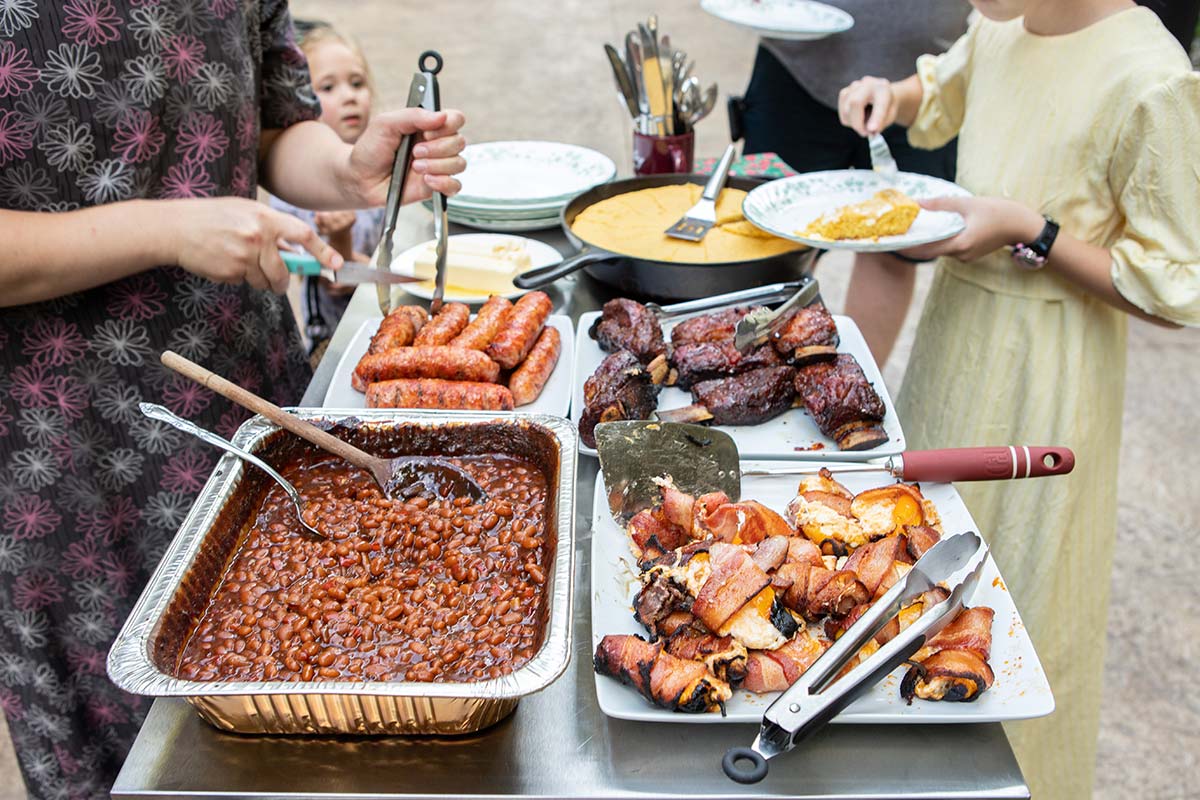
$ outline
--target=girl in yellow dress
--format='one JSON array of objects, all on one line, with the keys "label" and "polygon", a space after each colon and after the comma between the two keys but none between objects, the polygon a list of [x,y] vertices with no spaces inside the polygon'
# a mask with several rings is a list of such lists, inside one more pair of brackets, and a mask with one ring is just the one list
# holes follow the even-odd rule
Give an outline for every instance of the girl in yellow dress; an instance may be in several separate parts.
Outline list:
[{"label": "girl in yellow dress", "polygon": [[1132,314],[1167,326],[1200,324],[1200,80],[1182,49],[1151,12],[1124,0],[971,0],[982,15],[947,53],[919,58],[916,75],[898,83],[866,77],[841,90],[838,109],[842,122],[865,136],[898,121],[916,146],[937,147],[958,135],[958,182],[975,197],[932,200],[921,205],[962,213],[967,227],[958,236],[908,254],[941,259],[922,317],[898,405],[910,446],[917,448],[1019,443],[1068,445],[1076,451],[1077,467],[1070,477],[961,487],[962,492],[989,543],[1026,622],[1054,690],[1057,708],[1052,717],[1008,726],[1009,735],[1035,798],[1089,798],[1096,750],[1108,599],[1116,520],[1116,484],[1125,373],[1126,319]]}]

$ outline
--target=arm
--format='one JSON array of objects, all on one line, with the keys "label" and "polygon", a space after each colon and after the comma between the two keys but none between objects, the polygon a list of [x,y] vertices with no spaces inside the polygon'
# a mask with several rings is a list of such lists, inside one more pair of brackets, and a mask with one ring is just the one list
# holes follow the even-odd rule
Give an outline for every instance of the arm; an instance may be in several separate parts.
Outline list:
[{"label": "arm", "polygon": [[13,306],[42,301],[99,286],[162,265],[176,265],[214,281],[231,283],[244,281],[259,289],[270,287],[279,292],[286,290],[288,274],[276,250],[280,238],[303,245],[327,267],[338,268],[343,260],[304,222],[243,197],[189,200],[132,200],[63,213],[0,211],[0,239],[6,246],[0,249],[0,306]]},{"label": "arm", "polygon": [[296,206],[317,210],[332,210],[383,205],[385,201],[396,151],[404,134],[416,134],[424,140],[414,144],[413,158],[402,202],[407,203],[427,198],[434,191],[453,195],[461,186],[452,176],[465,168],[465,162],[459,154],[466,142],[458,132],[465,121],[463,113],[453,110],[434,112],[409,108],[373,116],[357,142],[352,146],[344,142],[327,126],[315,121],[302,122],[281,130],[264,130],[260,143],[262,185],[270,192]]},{"label": "arm", "polygon": [[0,254],[0,305],[13,306],[45,300],[87,289],[132,275],[168,261],[168,246],[151,202],[131,201],[58,214],[0,210],[0,237],[7,243]]},{"label": "arm", "polygon": [[[944,197],[918,201],[922,207],[931,210],[951,211],[962,215],[966,223],[964,231],[950,239],[905,251],[904,255],[924,260],[946,255],[965,262],[977,260],[1001,248],[1034,241],[1041,233],[1045,220],[1039,213],[1016,201],[993,197]],[[1164,327],[1180,327],[1173,323],[1145,312],[1128,301],[1113,285],[1111,275],[1113,256],[1110,250],[1073,237],[1064,231],[1060,231],[1051,250],[1050,256],[1044,269],[1055,273],[1119,310]]]}]

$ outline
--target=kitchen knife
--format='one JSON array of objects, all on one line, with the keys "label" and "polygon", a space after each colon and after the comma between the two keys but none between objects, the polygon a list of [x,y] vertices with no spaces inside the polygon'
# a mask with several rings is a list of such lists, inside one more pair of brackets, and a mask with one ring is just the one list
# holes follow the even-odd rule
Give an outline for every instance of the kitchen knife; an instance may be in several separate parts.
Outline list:
[{"label": "kitchen knife", "polygon": [[613,71],[614,78],[617,84],[619,92],[632,117],[636,118],[639,113],[638,103],[630,75],[620,55],[612,45],[604,44],[605,51]]},{"label": "kitchen knife", "polygon": [[289,272],[301,276],[318,276],[325,277],[335,284],[354,285],[365,283],[390,284],[423,283],[426,279],[377,269],[369,264],[358,262],[345,262],[339,270],[330,270],[323,267],[317,259],[310,254],[281,250],[280,254]]}]

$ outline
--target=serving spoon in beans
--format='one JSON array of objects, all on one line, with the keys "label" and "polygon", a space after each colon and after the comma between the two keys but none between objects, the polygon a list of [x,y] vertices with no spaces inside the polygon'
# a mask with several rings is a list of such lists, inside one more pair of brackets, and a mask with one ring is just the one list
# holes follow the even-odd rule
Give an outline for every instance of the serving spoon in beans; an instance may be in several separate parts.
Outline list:
[{"label": "serving spoon in beans", "polygon": [[161,405],[142,402],[139,406],[140,411],[149,418],[165,422],[210,444],[231,453],[263,470],[279,484],[295,505],[297,517],[306,534],[313,538],[324,540],[330,538],[305,521],[301,496],[293,485],[262,459],[186,419],[180,417]]},{"label": "serving spoon in beans", "polygon": [[167,350],[162,353],[161,360],[165,366],[219,394],[246,409],[259,414],[288,431],[370,473],[385,495],[390,498],[405,499],[421,494],[435,493],[444,496],[466,496],[478,504],[488,499],[486,491],[466,471],[444,458],[433,456],[404,456],[385,458],[374,456],[331,434],[174,352]]}]

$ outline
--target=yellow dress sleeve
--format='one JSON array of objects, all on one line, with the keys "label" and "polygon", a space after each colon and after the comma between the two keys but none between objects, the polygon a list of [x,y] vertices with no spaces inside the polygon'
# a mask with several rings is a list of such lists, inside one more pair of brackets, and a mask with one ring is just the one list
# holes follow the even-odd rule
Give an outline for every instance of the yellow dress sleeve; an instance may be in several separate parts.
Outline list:
[{"label": "yellow dress sleeve", "polygon": [[1181,325],[1200,326],[1200,225],[1196,224],[1200,203],[1200,74],[1189,72],[1174,76],[1143,95],[1124,124],[1109,169],[1109,182],[1125,220],[1124,230],[1112,250],[1111,278],[1116,289],[1135,306],[1152,315]]},{"label": "yellow dress sleeve", "polygon": [[960,38],[946,52],[939,55],[922,55],[916,62],[917,75],[923,88],[922,100],[913,124],[908,129],[908,140],[916,148],[933,149],[943,146],[957,135],[962,124],[965,109],[966,91],[977,32],[980,23],[977,19]]}]

